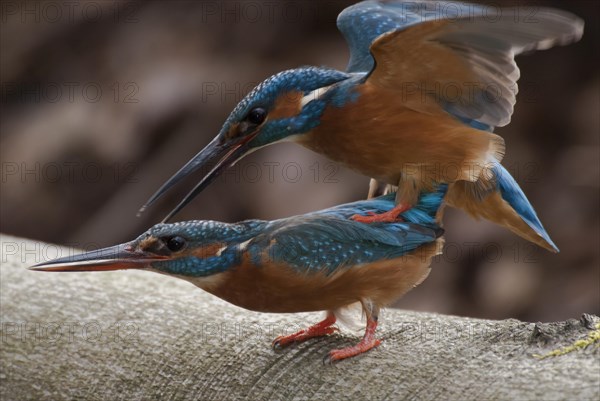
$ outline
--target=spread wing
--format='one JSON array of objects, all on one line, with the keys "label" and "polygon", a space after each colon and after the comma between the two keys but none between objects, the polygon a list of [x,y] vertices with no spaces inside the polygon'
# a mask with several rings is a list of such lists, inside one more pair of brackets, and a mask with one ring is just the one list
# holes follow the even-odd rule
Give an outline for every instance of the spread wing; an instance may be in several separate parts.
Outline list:
[{"label": "spread wing", "polygon": [[546,49],[558,44],[564,45],[578,40],[583,35],[583,21],[571,13],[549,8],[507,8],[487,7],[464,3],[420,0],[398,1],[369,1],[360,3],[343,11],[338,20],[338,26],[350,44],[351,56],[348,71],[370,71],[369,83],[399,90],[410,107],[429,113],[432,103],[441,104],[446,111],[468,123],[477,122],[491,127],[508,125],[514,108],[519,72],[514,56],[529,50]]}]

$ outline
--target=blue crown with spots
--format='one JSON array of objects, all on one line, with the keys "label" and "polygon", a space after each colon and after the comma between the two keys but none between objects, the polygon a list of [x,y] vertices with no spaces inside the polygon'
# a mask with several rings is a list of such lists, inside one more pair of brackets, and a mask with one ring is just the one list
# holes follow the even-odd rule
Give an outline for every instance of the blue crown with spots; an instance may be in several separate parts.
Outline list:
[{"label": "blue crown with spots", "polygon": [[186,221],[167,224],[158,224],[154,226],[136,240],[138,242],[148,237],[166,237],[174,235],[182,236],[187,239],[191,239],[191,243],[196,246],[206,243],[208,244],[220,241],[226,242],[234,238],[244,241],[246,235],[249,239],[254,234],[255,230],[260,229],[266,222],[259,220],[250,220],[241,222],[234,224],[208,220],[206,221]]},{"label": "blue crown with spots", "polygon": [[236,107],[226,121],[225,126],[241,119],[254,107],[262,107],[267,109],[271,107],[279,96],[283,93],[294,91],[308,93],[319,88],[328,86],[340,81],[348,79],[351,75],[334,69],[313,67],[302,67],[296,69],[286,70],[270,77],[254,88]]}]

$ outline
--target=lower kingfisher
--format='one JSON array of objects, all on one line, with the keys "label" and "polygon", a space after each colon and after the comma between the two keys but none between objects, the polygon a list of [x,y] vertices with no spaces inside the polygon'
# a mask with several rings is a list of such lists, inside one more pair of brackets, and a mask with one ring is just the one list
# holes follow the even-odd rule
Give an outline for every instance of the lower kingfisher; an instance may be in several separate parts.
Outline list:
[{"label": "lower kingfisher", "polygon": [[31,267],[35,271],[100,271],[126,269],[143,269],[181,278],[230,303],[253,311],[282,313],[318,311],[328,311],[324,320],[297,333],[276,338],[272,345],[277,348],[316,337],[331,334],[338,329],[333,326],[341,309],[357,302],[361,304],[367,321],[364,337],[357,345],[330,351],[323,361],[332,362],[357,355],[378,346],[381,342],[375,336],[380,309],[392,303],[427,277],[432,258],[441,252],[443,231],[438,224],[438,212],[447,188],[442,184],[435,192],[423,194],[416,206],[401,214],[403,221],[364,224],[350,218],[356,214],[383,213],[395,207],[394,194],[343,205],[320,211],[273,221],[250,220],[232,224],[210,221],[191,221],[156,225],[133,241],[112,247],[54,260]]},{"label": "lower kingfisher", "polygon": [[292,141],[366,175],[381,183],[397,186],[396,207],[384,214],[355,218],[362,222],[392,221],[403,211],[415,204],[421,191],[429,191],[439,183],[450,184],[445,203],[464,210],[476,218],[486,218],[553,252],[558,251],[517,182],[500,163],[504,153],[504,140],[492,131],[509,123],[516,100],[519,71],[514,58],[521,53],[569,44],[580,39],[583,33],[583,21],[572,13],[550,8],[503,8],[450,1],[393,0],[389,1],[364,1],[345,9],[338,17],[337,24],[350,47],[350,60],[345,72],[329,68],[305,67],[284,71],[269,78],[255,88],[235,107],[215,139],[167,181],[147,202],[142,211],[184,177],[199,169],[206,175],[164,220],[168,220],[217,177],[223,170],[254,150],[281,141]]}]

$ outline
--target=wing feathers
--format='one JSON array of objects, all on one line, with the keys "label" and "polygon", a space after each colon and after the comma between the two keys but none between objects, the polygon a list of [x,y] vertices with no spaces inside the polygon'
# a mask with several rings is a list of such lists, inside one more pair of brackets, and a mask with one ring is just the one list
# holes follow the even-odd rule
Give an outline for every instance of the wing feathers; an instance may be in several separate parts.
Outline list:
[{"label": "wing feathers", "polygon": [[432,113],[421,96],[432,97],[448,112],[465,121],[476,121],[491,127],[509,124],[518,91],[519,70],[514,60],[515,56],[524,52],[547,49],[556,45],[565,45],[579,40],[583,33],[583,21],[571,13],[549,8],[503,8],[456,2],[414,0],[410,1],[368,1],[359,3],[343,11],[338,18],[338,26],[346,38],[352,52],[348,71],[372,71],[369,79],[374,83],[404,91],[403,95],[417,87],[418,92],[409,103],[421,112]]},{"label": "wing feathers", "polygon": [[420,96],[435,97],[445,110],[463,119],[472,119],[491,126],[503,126],[509,123],[516,99],[519,70],[514,60],[515,55],[528,51],[548,48],[558,44],[564,45],[580,39],[583,32],[583,21],[572,14],[552,9],[541,9],[529,19],[515,18],[516,12],[511,9],[499,9],[503,12],[493,19],[482,17],[434,20],[381,35],[371,46],[371,52],[376,61],[376,67],[369,78],[370,82],[403,90],[410,84],[419,87]]},{"label": "wing feathers", "polygon": [[269,246],[265,248],[259,245],[259,249],[265,249],[272,261],[285,263],[301,271],[311,272],[322,271],[328,274],[344,267],[366,264],[382,260],[400,257],[416,249],[421,245],[435,241],[439,235],[436,229],[409,223],[386,223],[369,225],[348,220],[342,220],[338,218],[319,218],[314,220],[305,221],[297,225],[283,227],[275,232],[271,236],[260,239],[256,244],[268,242]]}]

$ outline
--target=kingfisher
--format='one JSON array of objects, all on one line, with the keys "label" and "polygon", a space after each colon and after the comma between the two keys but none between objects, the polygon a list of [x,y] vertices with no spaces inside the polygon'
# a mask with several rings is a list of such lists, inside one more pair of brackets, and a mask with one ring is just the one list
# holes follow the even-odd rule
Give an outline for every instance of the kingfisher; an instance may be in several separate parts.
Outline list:
[{"label": "kingfisher", "polygon": [[167,221],[216,178],[222,171],[253,151],[281,141],[294,142],[372,178],[370,194],[381,184],[397,186],[396,207],[380,215],[355,216],[355,220],[367,223],[392,221],[416,203],[421,192],[430,190],[440,183],[449,184],[445,203],[464,210],[476,219],[485,218],[552,252],[559,252],[517,182],[500,163],[504,153],[504,140],[492,131],[509,123],[515,106],[519,71],[514,59],[517,54],[573,43],[582,37],[584,23],[579,17],[561,10],[541,7],[526,12],[518,8],[503,8],[450,1],[395,0],[360,2],[342,11],[336,22],[350,47],[350,59],[345,72],[323,67],[300,67],[275,74],[254,88],[233,110],[216,137],[162,186],[139,211],[144,210],[184,177],[199,170],[205,175],[195,187],[166,217]]},{"label": "kingfisher", "polygon": [[380,344],[375,335],[380,309],[392,303],[427,277],[432,259],[443,247],[443,230],[436,219],[448,186],[440,185],[435,192],[423,194],[416,206],[402,213],[402,221],[365,224],[350,218],[356,214],[383,213],[395,207],[395,195],[391,194],[306,214],[272,221],[250,220],[232,224],[213,221],[189,221],[155,225],[135,240],[116,246],[58,259],[33,266],[31,270],[52,271],[101,271],[127,269],[142,269],[181,278],[222,299],[240,307],[259,312],[286,313],[328,311],[324,320],[296,333],[276,338],[272,347],[280,348],[315,337],[333,334],[338,328],[334,325],[341,311],[349,305],[360,303],[367,321],[364,337],[357,345],[330,351],[323,360],[330,363],[366,352]]}]

